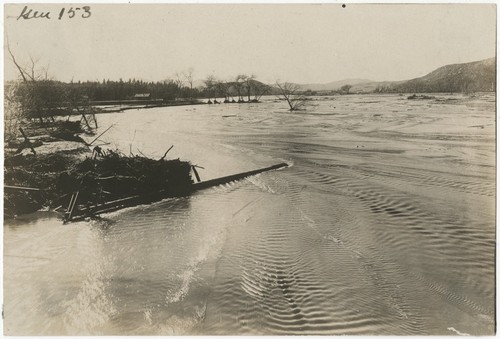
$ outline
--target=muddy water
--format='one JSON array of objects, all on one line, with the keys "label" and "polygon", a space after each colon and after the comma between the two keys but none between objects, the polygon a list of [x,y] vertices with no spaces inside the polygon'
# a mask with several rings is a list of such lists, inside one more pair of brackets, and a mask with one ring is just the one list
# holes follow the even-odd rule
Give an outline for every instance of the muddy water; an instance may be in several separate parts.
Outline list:
[{"label": "muddy water", "polygon": [[175,145],[168,157],[187,159],[205,168],[199,172],[203,180],[287,161],[291,167],[200,192],[190,197],[166,200],[152,205],[132,208],[106,215],[106,220],[63,225],[53,214],[42,213],[4,224],[4,334],[86,335],[251,334],[401,334],[494,334],[495,171],[495,96],[439,96],[440,100],[409,100],[400,96],[349,96],[311,100],[306,112],[288,113],[283,103],[270,98],[264,103],[159,108],[98,116],[102,130],[116,124],[102,139],[126,153],[143,154],[160,158],[171,145]]}]

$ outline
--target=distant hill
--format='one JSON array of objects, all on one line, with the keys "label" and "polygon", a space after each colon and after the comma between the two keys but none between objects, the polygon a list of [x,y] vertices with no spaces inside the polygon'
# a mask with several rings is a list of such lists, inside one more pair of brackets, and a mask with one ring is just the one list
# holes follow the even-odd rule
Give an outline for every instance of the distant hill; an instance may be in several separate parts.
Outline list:
[{"label": "distant hill", "polygon": [[464,93],[496,91],[496,58],[490,58],[484,60],[473,62],[447,65],[441,67],[422,77],[404,81],[392,81],[377,82],[368,80],[356,79],[351,79],[332,82],[325,84],[305,84],[299,86],[305,90],[310,89],[314,91],[334,91],[346,84],[351,85],[350,93],[368,93],[372,92],[391,93],[395,92],[408,93],[456,92],[460,92]]},{"label": "distant hill", "polygon": [[353,86],[358,84],[367,83],[372,83],[373,81],[365,79],[343,79],[345,80],[336,81],[323,84],[299,84],[299,86],[301,90],[321,91],[328,91],[337,90],[341,88],[341,87],[345,85],[349,85]]},{"label": "distant hill", "polygon": [[396,82],[392,81],[376,82],[371,81],[373,82],[368,82],[356,84],[351,88],[350,92],[353,93],[364,93],[381,92],[383,88],[384,89],[392,88],[396,85],[404,82],[406,81],[400,81]]},{"label": "distant hill", "polygon": [[[496,91],[496,58],[490,58],[484,60],[473,62],[447,65],[441,67],[422,77],[417,78],[405,81],[393,82],[383,82],[364,84],[365,86],[362,91],[382,92],[419,93],[446,92],[457,92],[466,93]],[[350,90],[354,92],[361,90],[354,87]]]}]

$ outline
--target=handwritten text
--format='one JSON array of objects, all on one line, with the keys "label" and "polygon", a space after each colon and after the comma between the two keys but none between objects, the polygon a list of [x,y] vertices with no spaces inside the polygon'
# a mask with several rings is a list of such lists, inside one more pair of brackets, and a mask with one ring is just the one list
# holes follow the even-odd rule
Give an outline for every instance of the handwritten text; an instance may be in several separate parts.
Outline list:
[{"label": "handwritten text", "polygon": [[[77,17],[85,19],[89,18],[92,15],[90,6],[84,6],[80,7],[71,7],[67,8],[63,6],[58,13],[57,18],[59,20],[66,18],[71,19]],[[17,20],[24,19],[22,20],[41,19],[52,19],[52,13],[49,11],[44,12],[35,10],[27,6],[24,6],[23,10],[17,18]]]}]

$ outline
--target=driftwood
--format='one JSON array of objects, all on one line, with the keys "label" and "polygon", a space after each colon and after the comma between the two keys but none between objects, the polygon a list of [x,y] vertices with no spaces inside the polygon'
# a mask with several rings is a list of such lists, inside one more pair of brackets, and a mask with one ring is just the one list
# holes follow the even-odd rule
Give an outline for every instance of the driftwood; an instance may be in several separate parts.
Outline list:
[{"label": "driftwood", "polygon": [[228,183],[236,180],[240,180],[250,176],[258,174],[264,172],[278,169],[288,167],[288,164],[284,163],[279,164],[268,167],[256,170],[250,171],[228,176],[210,180],[193,184],[192,187],[192,191],[195,191],[219,185]]},{"label": "driftwood", "polygon": [[4,190],[12,190],[29,191],[44,191],[44,189],[37,188],[27,187],[18,186],[4,185]]},{"label": "driftwood", "polygon": [[66,212],[64,218],[65,222],[72,219],[73,214],[76,204],[79,194],[78,190],[77,192],[76,192],[72,195]]},{"label": "driftwood", "polygon": [[24,138],[24,141],[16,151],[16,154],[21,152],[24,148],[28,147],[31,149],[32,153],[36,155],[36,152],[33,146],[33,145],[26,135],[23,129],[20,126],[19,130]]},{"label": "driftwood", "polygon": [[110,126],[104,131],[95,138],[88,144],[89,146],[93,144],[96,141],[104,134],[114,126],[115,125],[112,125]]}]

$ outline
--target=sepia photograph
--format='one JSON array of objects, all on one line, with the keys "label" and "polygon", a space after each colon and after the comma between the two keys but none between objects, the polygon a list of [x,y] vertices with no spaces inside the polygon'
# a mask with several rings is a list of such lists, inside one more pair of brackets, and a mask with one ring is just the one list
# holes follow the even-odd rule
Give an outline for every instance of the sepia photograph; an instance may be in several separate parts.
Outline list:
[{"label": "sepia photograph", "polygon": [[93,3],[10,2],[3,5],[3,117],[4,121],[3,224],[3,336],[236,336],[341,335],[360,336],[492,336],[496,334],[496,97],[497,3],[226,3]]}]

